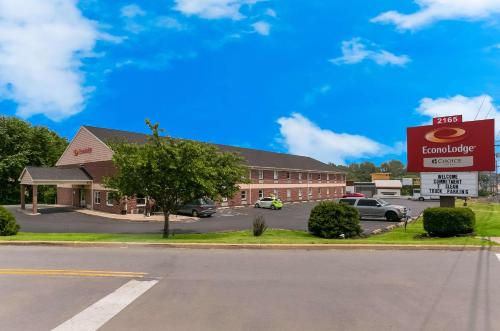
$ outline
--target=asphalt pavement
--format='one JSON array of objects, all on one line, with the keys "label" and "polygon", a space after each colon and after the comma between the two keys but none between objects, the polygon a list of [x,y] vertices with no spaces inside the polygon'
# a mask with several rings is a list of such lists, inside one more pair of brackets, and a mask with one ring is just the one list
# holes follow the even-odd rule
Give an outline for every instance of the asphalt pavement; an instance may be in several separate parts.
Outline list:
[{"label": "asphalt pavement", "polygon": [[[151,248],[80,248],[13,246],[0,246],[0,317],[2,330],[50,330],[62,325],[74,330],[102,326],[99,330],[174,330],[178,331],[205,330],[229,331],[248,330],[329,330],[373,330],[438,331],[500,330],[500,262],[495,253],[488,251],[380,251],[360,250],[352,251],[334,250],[320,251],[155,249]],[[78,270],[97,270],[101,272],[142,272],[145,276],[141,278],[86,276]],[[65,275],[63,270],[73,270],[74,276]],[[54,270],[55,274],[47,275],[45,270]],[[136,284],[146,284],[142,290]]]},{"label": "asphalt pavement", "polygon": [[[18,207],[11,206],[7,208],[12,211],[24,232],[51,233],[161,233],[163,227],[162,222],[140,222],[116,220],[79,213],[67,208],[51,208],[43,210],[41,215],[27,215],[18,211]],[[264,216],[269,228],[300,230],[307,230],[307,222],[311,210],[318,202],[308,202],[295,204],[286,204],[282,210],[257,209],[252,207],[224,209],[219,209],[215,215],[209,218],[202,218],[196,221],[176,222],[171,222],[171,227],[174,233],[201,233],[250,229],[255,216],[259,214]],[[412,216],[418,216],[426,207],[436,206],[439,202],[423,202],[404,199],[392,199],[388,202],[406,206],[411,209]],[[362,220],[361,225],[364,231],[369,232],[379,228],[384,228],[392,223],[382,220]]]}]

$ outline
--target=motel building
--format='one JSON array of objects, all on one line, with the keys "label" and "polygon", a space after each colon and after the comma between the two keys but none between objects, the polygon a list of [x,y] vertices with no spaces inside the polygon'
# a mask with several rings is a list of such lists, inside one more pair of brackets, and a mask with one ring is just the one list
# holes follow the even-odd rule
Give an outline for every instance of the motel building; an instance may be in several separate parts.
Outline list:
[{"label": "motel building", "polygon": [[[125,197],[115,200],[111,190],[104,186],[102,178],[112,176],[115,170],[112,160],[113,152],[108,143],[115,141],[142,144],[147,143],[148,135],[125,131],[87,126],[82,126],[59,159],[54,168],[26,167],[22,172],[19,179],[21,187],[21,208],[25,210],[25,194],[27,189],[33,190],[33,213],[37,214],[37,186],[42,185],[57,185],[57,204],[112,213],[143,213],[146,201],[145,197]],[[341,197],[346,191],[346,178],[345,173],[338,172],[331,166],[309,157],[221,145],[216,145],[221,151],[236,153],[243,157],[248,165],[250,184],[240,184],[240,191],[235,196],[224,198],[219,203],[219,207],[228,207],[252,205],[260,198],[273,195],[285,202],[293,202],[327,200]]]}]

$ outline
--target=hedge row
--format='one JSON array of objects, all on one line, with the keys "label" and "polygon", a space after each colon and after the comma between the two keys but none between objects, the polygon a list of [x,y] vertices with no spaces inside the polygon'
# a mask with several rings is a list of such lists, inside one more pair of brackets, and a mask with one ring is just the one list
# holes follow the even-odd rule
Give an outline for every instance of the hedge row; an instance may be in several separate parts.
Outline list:
[{"label": "hedge row", "polygon": [[446,237],[467,234],[474,232],[475,220],[475,215],[471,209],[467,208],[449,208],[437,207],[435,208],[427,208],[423,214],[423,223],[424,229],[429,235],[441,237]]}]

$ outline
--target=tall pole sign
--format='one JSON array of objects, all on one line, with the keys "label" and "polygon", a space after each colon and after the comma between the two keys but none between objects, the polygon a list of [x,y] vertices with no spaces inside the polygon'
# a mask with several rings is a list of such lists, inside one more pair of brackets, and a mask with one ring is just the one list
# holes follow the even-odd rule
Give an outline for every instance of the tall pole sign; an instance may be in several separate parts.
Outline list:
[{"label": "tall pole sign", "polygon": [[[477,196],[478,177],[477,172],[482,171],[495,171],[494,120],[463,121],[461,115],[434,118],[432,125],[407,128],[408,171],[422,173],[422,191],[435,192],[431,195],[439,195],[443,197],[456,197]],[[450,204],[450,198],[441,198],[442,204],[445,200]]]}]

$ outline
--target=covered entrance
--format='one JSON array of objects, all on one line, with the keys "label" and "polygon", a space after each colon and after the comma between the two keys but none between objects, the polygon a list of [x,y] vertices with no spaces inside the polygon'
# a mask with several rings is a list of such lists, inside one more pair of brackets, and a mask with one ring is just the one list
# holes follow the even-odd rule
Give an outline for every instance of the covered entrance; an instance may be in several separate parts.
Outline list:
[{"label": "covered entrance", "polygon": [[31,214],[38,214],[38,187],[42,185],[54,185],[60,188],[68,189],[69,195],[61,199],[64,201],[59,201],[59,193],[57,203],[77,207],[88,208],[92,203],[92,178],[83,170],[79,168],[72,168],[66,169],[53,167],[49,168],[41,167],[26,167],[22,172],[19,178],[21,188],[20,192],[21,209],[26,210],[26,195],[27,189],[31,188],[33,200]]}]

